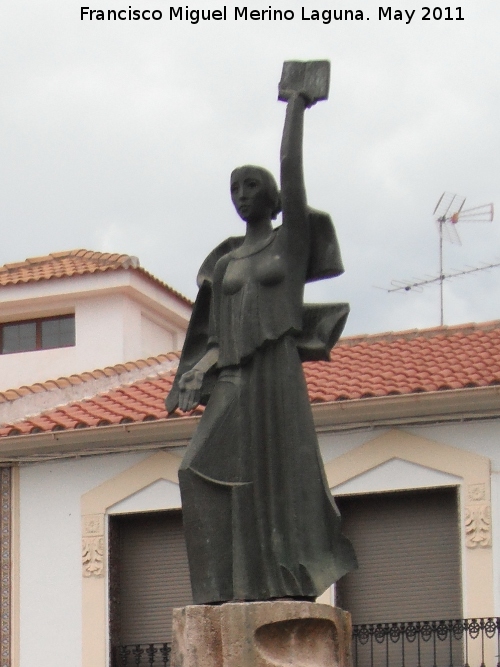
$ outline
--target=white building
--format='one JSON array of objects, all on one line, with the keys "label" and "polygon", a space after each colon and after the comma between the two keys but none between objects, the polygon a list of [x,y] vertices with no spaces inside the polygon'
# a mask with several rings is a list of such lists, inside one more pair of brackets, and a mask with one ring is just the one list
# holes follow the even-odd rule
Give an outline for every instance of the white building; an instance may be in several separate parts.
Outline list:
[{"label": "white building", "polygon": [[[1,532],[2,667],[26,667],[37,664],[55,667],[106,667],[110,665],[163,665],[170,638],[169,620],[171,607],[188,603],[190,594],[181,523],[177,468],[199,415],[167,417],[162,403],[171,385],[178,356],[170,353],[89,373],[73,371],[71,381],[45,382],[0,393]],[[322,602],[339,601],[352,612],[355,624],[420,621],[448,621],[446,637],[430,633],[440,652],[454,641],[452,665],[463,659],[466,648],[469,665],[496,665],[496,644],[485,643],[485,654],[481,657],[481,622],[477,641],[466,644],[452,620],[500,617],[499,534],[500,321],[485,324],[346,338],[332,352],[332,361],[304,365],[327,476],[343,514],[345,527],[358,553],[360,568],[322,596]],[[412,639],[405,624],[404,634],[408,665]],[[380,646],[400,651],[404,642],[400,639]],[[368,643],[375,637],[372,625],[366,628]],[[498,618],[492,634],[498,636]]]},{"label": "white building", "polygon": [[83,250],[75,250],[33,258],[0,267],[0,390],[37,382],[160,354],[181,348],[191,309],[191,303],[183,296],[141,268],[136,257]]}]

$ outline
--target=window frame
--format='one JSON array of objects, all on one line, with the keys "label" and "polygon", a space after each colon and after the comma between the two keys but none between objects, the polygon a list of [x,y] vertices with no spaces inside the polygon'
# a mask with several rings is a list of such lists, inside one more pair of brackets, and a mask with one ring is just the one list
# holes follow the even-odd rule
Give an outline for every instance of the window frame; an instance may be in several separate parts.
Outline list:
[{"label": "window frame", "polygon": [[[68,313],[70,314],[58,315],[20,320],[0,322],[0,356],[45,350],[73,347],[76,345],[76,322],[74,313]],[[24,349],[7,352],[3,352],[4,338],[4,327],[11,325],[35,324],[35,349]],[[70,344],[59,345],[51,347],[44,347],[42,337],[42,324],[49,321],[58,321],[71,319],[75,322],[74,333],[74,342]]]}]

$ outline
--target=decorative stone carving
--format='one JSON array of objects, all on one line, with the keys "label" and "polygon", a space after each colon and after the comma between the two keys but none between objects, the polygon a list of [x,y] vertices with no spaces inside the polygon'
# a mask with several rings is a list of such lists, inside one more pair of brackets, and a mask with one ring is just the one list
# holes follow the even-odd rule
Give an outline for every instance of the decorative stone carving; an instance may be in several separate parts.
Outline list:
[{"label": "decorative stone carving", "polygon": [[491,547],[491,509],[490,505],[485,504],[481,505],[472,505],[465,508],[465,523],[466,545],[469,548],[475,548],[480,547],[484,548]]},{"label": "decorative stone carving", "polygon": [[85,577],[96,576],[102,576],[104,567],[104,540],[103,536],[98,538],[83,538],[82,543],[82,554],[83,574]]},{"label": "decorative stone carving", "polygon": [[469,501],[474,502],[484,501],[486,498],[486,485],[483,483],[468,484],[468,495]]},{"label": "decorative stone carving", "polygon": [[93,536],[95,535],[100,536],[104,535],[104,514],[94,514],[92,515],[87,515],[83,517],[83,536]]},{"label": "decorative stone carving", "polygon": [[0,667],[11,667],[11,569],[12,553],[11,536],[12,532],[11,515],[11,489],[12,483],[11,478],[12,472],[10,467],[1,467],[0,472],[0,527],[0,566],[1,570],[0,593],[1,616],[0,621]]},{"label": "decorative stone carving", "polygon": [[98,577],[103,576],[104,570],[105,547],[104,530],[104,515],[100,514],[83,516],[82,555],[83,577]]}]

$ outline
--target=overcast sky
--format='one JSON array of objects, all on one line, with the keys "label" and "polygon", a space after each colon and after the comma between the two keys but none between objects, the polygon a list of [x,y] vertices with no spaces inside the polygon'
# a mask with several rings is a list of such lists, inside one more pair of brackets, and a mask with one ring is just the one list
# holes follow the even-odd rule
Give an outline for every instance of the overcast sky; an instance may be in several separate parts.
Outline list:
[{"label": "overcast sky", "polygon": [[[448,13],[455,19],[423,21],[422,4],[408,0],[392,9],[416,10],[411,22],[379,19],[377,0],[346,0],[304,5],[306,17],[315,9],[358,9],[364,12],[364,21],[302,21],[299,1],[280,0],[270,7],[295,12],[293,21],[234,21],[234,2],[227,5],[227,21],[170,21],[166,0],[95,0],[0,0],[0,215],[2,226],[0,264],[57,251],[81,248],[138,255],[142,266],[193,299],[197,269],[207,252],[227,236],[243,233],[243,224],[232,209],[227,186],[231,169],[244,163],[261,164],[276,173],[285,105],[277,101],[277,88],[283,60],[330,59],[332,66],[330,98],[306,112],[305,165],[309,204],[332,214],[341,244],[346,274],[306,290],[310,301],[350,301],[351,315],[345,333],[354,334],[427,327],[439,325],[439,290],[433,285],[421,292],[386,293],[392,279],[410,280],[438,273],[438,232],[431,213],[443,190],[467,197],[466,207],[500,201],[499,159],[500,147],[500,3],[496,0],[460,0],[462,22],[455,4]],[[499,297],[500,267],[477,275],[448,282],[445,292],[445,324],[500,319]],[[462,246],[445,244],[445,271],[500,261],[500,219],[490,224],[458,224]],[[164,16],[160,21],[80,21],[84,1],[93,9],[159,9]],[[197,0],[188,5],[193,9],[222,9],[217,0]],[[248,9],[267,9],[270,4],[253,0]]]}]

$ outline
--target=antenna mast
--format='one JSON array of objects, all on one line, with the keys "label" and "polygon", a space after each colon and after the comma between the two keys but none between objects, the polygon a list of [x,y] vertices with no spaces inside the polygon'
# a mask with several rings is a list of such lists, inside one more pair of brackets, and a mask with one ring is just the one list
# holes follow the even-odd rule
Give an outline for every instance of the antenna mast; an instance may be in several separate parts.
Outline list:
[{"label": "antenna mast", "polygon": [[464,210],[465,198],[455,194],[444,192],[438,201],[433,212],[438,229],[439,237],[439,273],[437,277],[431,277],[413,282],[403,281],[391,281],[392,288],[388,288],[387,292],[402,291],[408,291],[412,289],[419,291],[426,285],[438,282],[440,289],[440,325],[444,325],[444,295],[443,284],[445,280],[493,268],[500,267],[500,262],[481,265],[477,267],[468,267],[463,270],[445,274],[443,267],[443,239],[454,244],[461,245],[461,241],[456,228],[457,223],[482,222],[492,222],[494,214],[493,204],[488,204],[466,209]]}]

